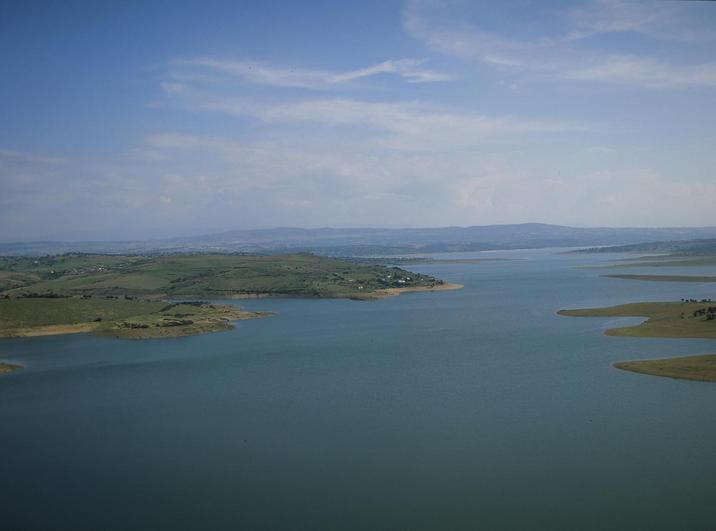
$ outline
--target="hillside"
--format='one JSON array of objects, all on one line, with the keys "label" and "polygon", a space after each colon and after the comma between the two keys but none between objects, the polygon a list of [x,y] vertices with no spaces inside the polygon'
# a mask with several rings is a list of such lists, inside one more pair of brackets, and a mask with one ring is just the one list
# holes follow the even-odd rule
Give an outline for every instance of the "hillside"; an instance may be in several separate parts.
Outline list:
[{"label": "hillside", "polygon": [[211,255],[191,254],[140,256],[64,254],[66,255],[32,258],[0,258],[0,296],[13,297],[125,296],[149,298],[229,298],[272,295],[315,297],[359,297],[390,289],[437,288],[445,283],[430,276],[410,272],[400,268],[377,265],[366,265],[307,254],[277,255],[267,256],[216,254]]}]

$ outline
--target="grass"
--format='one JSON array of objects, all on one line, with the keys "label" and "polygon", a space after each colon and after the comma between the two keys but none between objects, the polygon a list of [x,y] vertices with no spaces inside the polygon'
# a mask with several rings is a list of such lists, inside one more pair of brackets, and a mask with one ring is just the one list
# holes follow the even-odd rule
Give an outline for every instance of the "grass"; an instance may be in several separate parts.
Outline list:
[{"label": "grass", "polygon": [[[682,301],[680,302],[651,302],[627,304],[603,308],[560,310],[559,315],[582,317],[646,317],[645,321],[635,326],[608,329],[605,333],[612,336],[672,338],[716,338],[716,303],[709,301],[698,302],[694,301]],[[716,382],[716,355],[704,355],[663,359],[619,362],[613,365],[619,369],[652,375],[692,380]]]},{"label": "grass", "polygon": [[231,321],[263,317],[271,314],[256,312],[249,312],[233,306],[203,303],[169,303],[165,301],[143,301],[120,299],[47,298],[0,299],[0,337],[17,337],[85,332],[130,339],[169,337],[183,336],[232,329]]},{"label": "grass", "polygon": [[564,316],[587,317],[646,317],[645,321],[635,326],[608,329],[605,333],[611,336],[675,338],[716,338],[716,319],[709,320],[707,316],[709,307],[716,308],[716,302],[646,302],[627,304],[604,308],[561,310],[557,313]]},{"label": "grass", "polygon": [[41,326],[60,325],[107,321],[123,319],[136,315],[149,314],[158,311],[167,304],[160,301],[143,301],[116,299],[81,299],[65,298],[55,299],[33,298],[7,299],[0,300],[0,333],[5,330],[30,326]]},{"label": "grass", "polygon": [[620,362],[614,364],[615,367],[623,370],[645,374],[679,379],[683,379],[697,381],[716,382],[716,355],[701,355],[693,356],[662,359]]},{"label": "grass", "polygon": [[181,254],[150,256],[129,256],[67,254],[37,258],[0,258],[0,337],[12,337],[87,332],[124,338],[172,337],[232,329],[231,321],[261,317],[269,314],[243,311],[234,306],[203,303],[174,303],[170,300],[201,298],[207,299],[267,296],[373,298],[398,294],[403,291],[437,290],[457,287],[429,276],[377,264],[363,264],[306,254],[259,256],[228,254]]},{"label": "grass", "polygon": [[91,296],[122,295],[162,298],[217,298],[243,296],[272,295],[314,297],[350,297],[359,294],[395,288],[412,287],[430,288],[445,284],[438,279],[399,268],[373,264],[363,264],[306,254],[264,256],[182,254],[176,255],[138,256],[81,255],[72,254],[38,259],[24,258],[0,258],[0,294],[16,297],[30,294],[87,295]]}]

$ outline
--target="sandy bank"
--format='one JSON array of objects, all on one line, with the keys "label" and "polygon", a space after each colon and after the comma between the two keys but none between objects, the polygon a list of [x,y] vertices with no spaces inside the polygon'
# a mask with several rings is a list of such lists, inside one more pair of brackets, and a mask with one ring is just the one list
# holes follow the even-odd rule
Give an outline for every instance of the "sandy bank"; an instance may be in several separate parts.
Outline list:
[{"label": "sandy bank", "polygon": [[444,291],[462,289],[464,286],[460,284],[445,283],[432,286],[418,286],[399,288],[389,288],[361,294],[357,294],[351,297],[353,299],[362,300],[381,299],[381,298],[397,296],[403,293],[414,292]]},{"label": "sandy bank", "polygon": [[27,337],[36,337],[90,332],[98,327],[98,323],[92,322],[90,323],[85,323],[41,326],[21,328],[9,329],[0,331],[0,337],[10,338]]}]

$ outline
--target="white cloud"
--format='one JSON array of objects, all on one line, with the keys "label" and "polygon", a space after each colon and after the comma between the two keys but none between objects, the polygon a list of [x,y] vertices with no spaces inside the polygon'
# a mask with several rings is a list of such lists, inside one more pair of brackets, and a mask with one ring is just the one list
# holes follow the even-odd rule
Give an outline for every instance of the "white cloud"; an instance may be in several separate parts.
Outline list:
[{"label": "white cloud", "polygon": [[584,81],[596,81],[625,84],[633,84],[645,87],[661,88],[699,86],[716,87],[716,63],[712,63],[697,65],[671,65],[660,61],[632,56],[612,56],[598,63],[582,67],[574,67],[561,73],[563,78]]},{"label": "white cloud", "polygon": [[26,156],[23,170],[0,163],[0,180],[2,184],[0,225],[11,224],[34,236],[48,230],[51,219],[61,219],[64,231],[125,227],[137,234],[148,227],[168,234],[190,221],[195,227],[223,227],[295,225],[459,225],[540,221],[566,224],[619,225],[707,225],[716,203],[716,183],[706,180],[678,180],[648,169],[599,170],[599,159],[583,170],[555,175],[550,161],[541,163],[509,153],[486,153],[479,150],[400,150],[364,139],[353,141],[338,135],[285,137],[262,141],[166,132],[150,136],[136,149],[154,152],[159,156],[143,159],[131,157],[98,163],[88,159],[48,165],[44,156]]},{"label": "white cloud", "polygon": [[426,60],[405,59],[395,61],[389,60],[367,68],[333,76],[333,81],[338,83],[371,76],[383,73],[397,74],[409,82],[416,83],[420,83],[440,81],[446,81],[452,79],[449,75],[421,68],[420,67]]},{"label": "white cloud", "polygon": [[[176,60],[171,63],[173,67],[196,69],[197,68],[227,74],[246,83],[279,87],[287,87],[320,90],[334,89],[349,85],[351,81],[383,74],[395,75],[410,83],[424,83],[450,80],[449,75],[424,68],[425,59],[411,59],[387,60],[375,65],[353,71],[335,72],[324,70],[277,66],[250,60],[231,60],[208,57],[199,58]],[[169,76],[175,79],[187,78],[180,73],[172,72]],[[169,89],[178,87],[175,83],[169,82]]]},{"label": "white cloud", "polygon": [[486,116],[462,109],[419,102],[371,102],[355,99],[339,98],[306,100],[280,104],[271,104],[236,98],[230,99],[194,92],[191,97],[175,100],[180,104],[194,110],[219,112],[239,117],[251,117],[267,124],[293,123],[305,126],[334,128],[341,127],[353,134],[376,132],[383,135],[380,139],[392,148],[433,150],[438,149],[457,149],[497,140],[502,141],[512,136],[542,133],[549,134],[582,132],[589,128],[583,124],[524,119],[509,116],[497,117]]},{"label": "white cloud", "polygon": [[705,32],[698,30],[690,31],[683,21],[673,29],[676,14],[683,18],[683,8],[666,3],[628,3],[612,0],[591,3],[585,8],[575,9],[566,17],[571,24],[529,41],[522,41],[483,30],[478,26],[446,16],[441,6],[430,2],[409,2],[404,12],[404,27],[409,34],[425,43],[431,50],[469,60],[474,59],[498,68],[563,80],[600,82],[650,88],[716,87],[716,62],[699,63],[657,60],[653,57],[624,53],[605,52],[586,42],[589,38],[609,33],[620,32],[642,33],[654,38],[681,38],[685,40],[694,40]]}]

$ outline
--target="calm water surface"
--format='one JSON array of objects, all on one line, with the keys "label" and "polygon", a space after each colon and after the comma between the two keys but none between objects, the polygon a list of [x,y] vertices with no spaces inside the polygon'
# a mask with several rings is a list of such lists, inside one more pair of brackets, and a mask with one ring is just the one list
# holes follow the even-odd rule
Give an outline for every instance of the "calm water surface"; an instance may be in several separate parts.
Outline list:
[{"label": "calm water surface", "polygon": [[[249,309],[278,311],[274,318],[240,323],[234,331],[197,337],[135,342],[81,335],[0,341],[0,359],[27,365],[25,370],[0,378],[0,494],[3,530],[40,529],[146,530],[499,529],[713,529],[716,524],[716,385],[624,373],[610,367],[614,361],[715,352],[716,343],[703,340],[671,340],[605,337],[603,329],[639,319],[581,319],[555,316],[559,308],[597,306],[645,300],[716,297],[716,285],[645,282],[599,278],[602,273],[641,273],[648,269],[604,270],[574,268],[615,257],[566,255],[544,250],[489,253],[521,260],[475,264],[424,265],[411,268],[466,285],[462,291],[410,294],[374,302],[335,300],[260,300],[243,303]],[[695,270],[670,268],[687,275]]]}]

